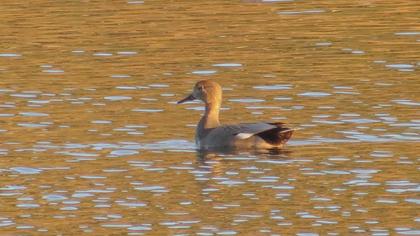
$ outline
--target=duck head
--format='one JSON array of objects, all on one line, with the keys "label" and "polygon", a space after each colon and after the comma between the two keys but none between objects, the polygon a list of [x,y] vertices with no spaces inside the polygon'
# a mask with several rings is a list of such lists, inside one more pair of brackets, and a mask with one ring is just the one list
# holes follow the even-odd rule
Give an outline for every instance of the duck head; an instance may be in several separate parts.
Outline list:
[{"label": "duck head", "polygon": [[220,104],[222,99],[222,90],[221,86],[217,83],[211,80],[203,80],[196,83],[191,94],[183,99],[177,102],[179,104],[189,101],[195,100],[197,99],[202,101],[207,104]]}]

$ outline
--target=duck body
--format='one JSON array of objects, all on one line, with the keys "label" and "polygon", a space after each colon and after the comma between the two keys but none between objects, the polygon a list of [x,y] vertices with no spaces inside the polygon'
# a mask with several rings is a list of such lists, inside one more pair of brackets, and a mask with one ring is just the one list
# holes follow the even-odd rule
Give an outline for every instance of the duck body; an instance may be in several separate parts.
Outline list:
[{"label": "duck body", "polygon": [[244,148],[263,149],[282,148],[291,137],[293,133],[293,129],[287,128],[284,123],[277,122],[271,123],[245,123],[233,125],[221,125],[219,121],[219,113],[222,97],[222,90],[219,84],[211,80],[198,81],[193,89],[193,93],[177,103],[181,103],[197,99],[202,100],[205,104],[205,113],[197,125],[195,139],[197,145],[202,149],[229,148]]},{"label": "duck body", "polygon": [[198,146],[206,149],[210,149],[220,147],[253,148],[261,148],[265,149],[278,148],[282,148],[292,135],[293,131],[286,127],[285,128],[283,123],[242,123],[244,124],[230,125],[224,125],[214,128],[207,129],[202,132],[196,132],[196,142]]}]

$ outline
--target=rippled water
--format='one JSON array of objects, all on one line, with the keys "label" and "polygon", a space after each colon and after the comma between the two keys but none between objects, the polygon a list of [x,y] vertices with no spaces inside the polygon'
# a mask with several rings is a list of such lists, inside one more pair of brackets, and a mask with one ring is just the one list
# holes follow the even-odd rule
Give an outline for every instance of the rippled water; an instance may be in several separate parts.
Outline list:
[{"label": "rippled water", "polygon": [[[291,0],[233,1],[115,1],[106,3],[98,1],[5,1],[1,3],[0,44],[0,229],[1,234],[55,234],[206,235],[420,235],[419,163],[420,121],[419,73],[420,31],[418,24],[419,4],[415,1],[295,1]],[[265,120],[286,122],[298,129],[286,149],[276,153],[205,153],[197,151],[193,142],[194,128],[204,108],[197,102],[176,106],[176,101],[188,93],[197,80],[213,78],[224,86],[224,102],[221,114],[223,123]]]}]

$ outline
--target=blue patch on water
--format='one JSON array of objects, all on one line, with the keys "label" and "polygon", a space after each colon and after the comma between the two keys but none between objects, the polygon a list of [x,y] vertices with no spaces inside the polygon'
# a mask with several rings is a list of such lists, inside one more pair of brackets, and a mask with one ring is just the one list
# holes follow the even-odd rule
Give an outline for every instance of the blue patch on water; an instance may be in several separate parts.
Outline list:
[{"label": "blue patch on water", "polygon": [[306,92],[298,94],[299,96],[314,97],[324,97],[332,95],[330,93],[322,92]]},{"label": "blue patch on water", "polygon": [[42,172],[42,170],[34,168],[24,167],[14,167],[10,168],[11,171],[18,172],[20,174],[38,174]]}]

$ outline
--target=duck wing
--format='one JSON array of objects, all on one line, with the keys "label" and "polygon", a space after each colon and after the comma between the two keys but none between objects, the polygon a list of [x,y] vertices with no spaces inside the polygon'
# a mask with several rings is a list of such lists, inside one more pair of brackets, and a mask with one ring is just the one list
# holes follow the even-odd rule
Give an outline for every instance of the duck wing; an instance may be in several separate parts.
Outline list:
[{"label": "duck wing", "polygon": [[254,136],[258,136],[264,140],[268,143],[275,146],[276,145],[284,144],[291,136],[294,130],[286,127],[285,127],[284,123],[279,122],[273,123],[266,123],[262,122],[260,123],[246,123],[234,125],[226,125],[218,127],[209,132],[209,136],[214,136],[210,139],[217,139],[221,142],[226,142],[232,139],[239,139],[244,140],[250,138]]},{"label": "duck wing", "polygon": [[269,123],[265,123],[261,122],[262,123],[245,123],[234,125],[230,125],[222,126],[219,128],[223,128],[223,132],[231,135],[236,136],[241,139],[245,139],[252,136],[265,131],[278,127]]}]

